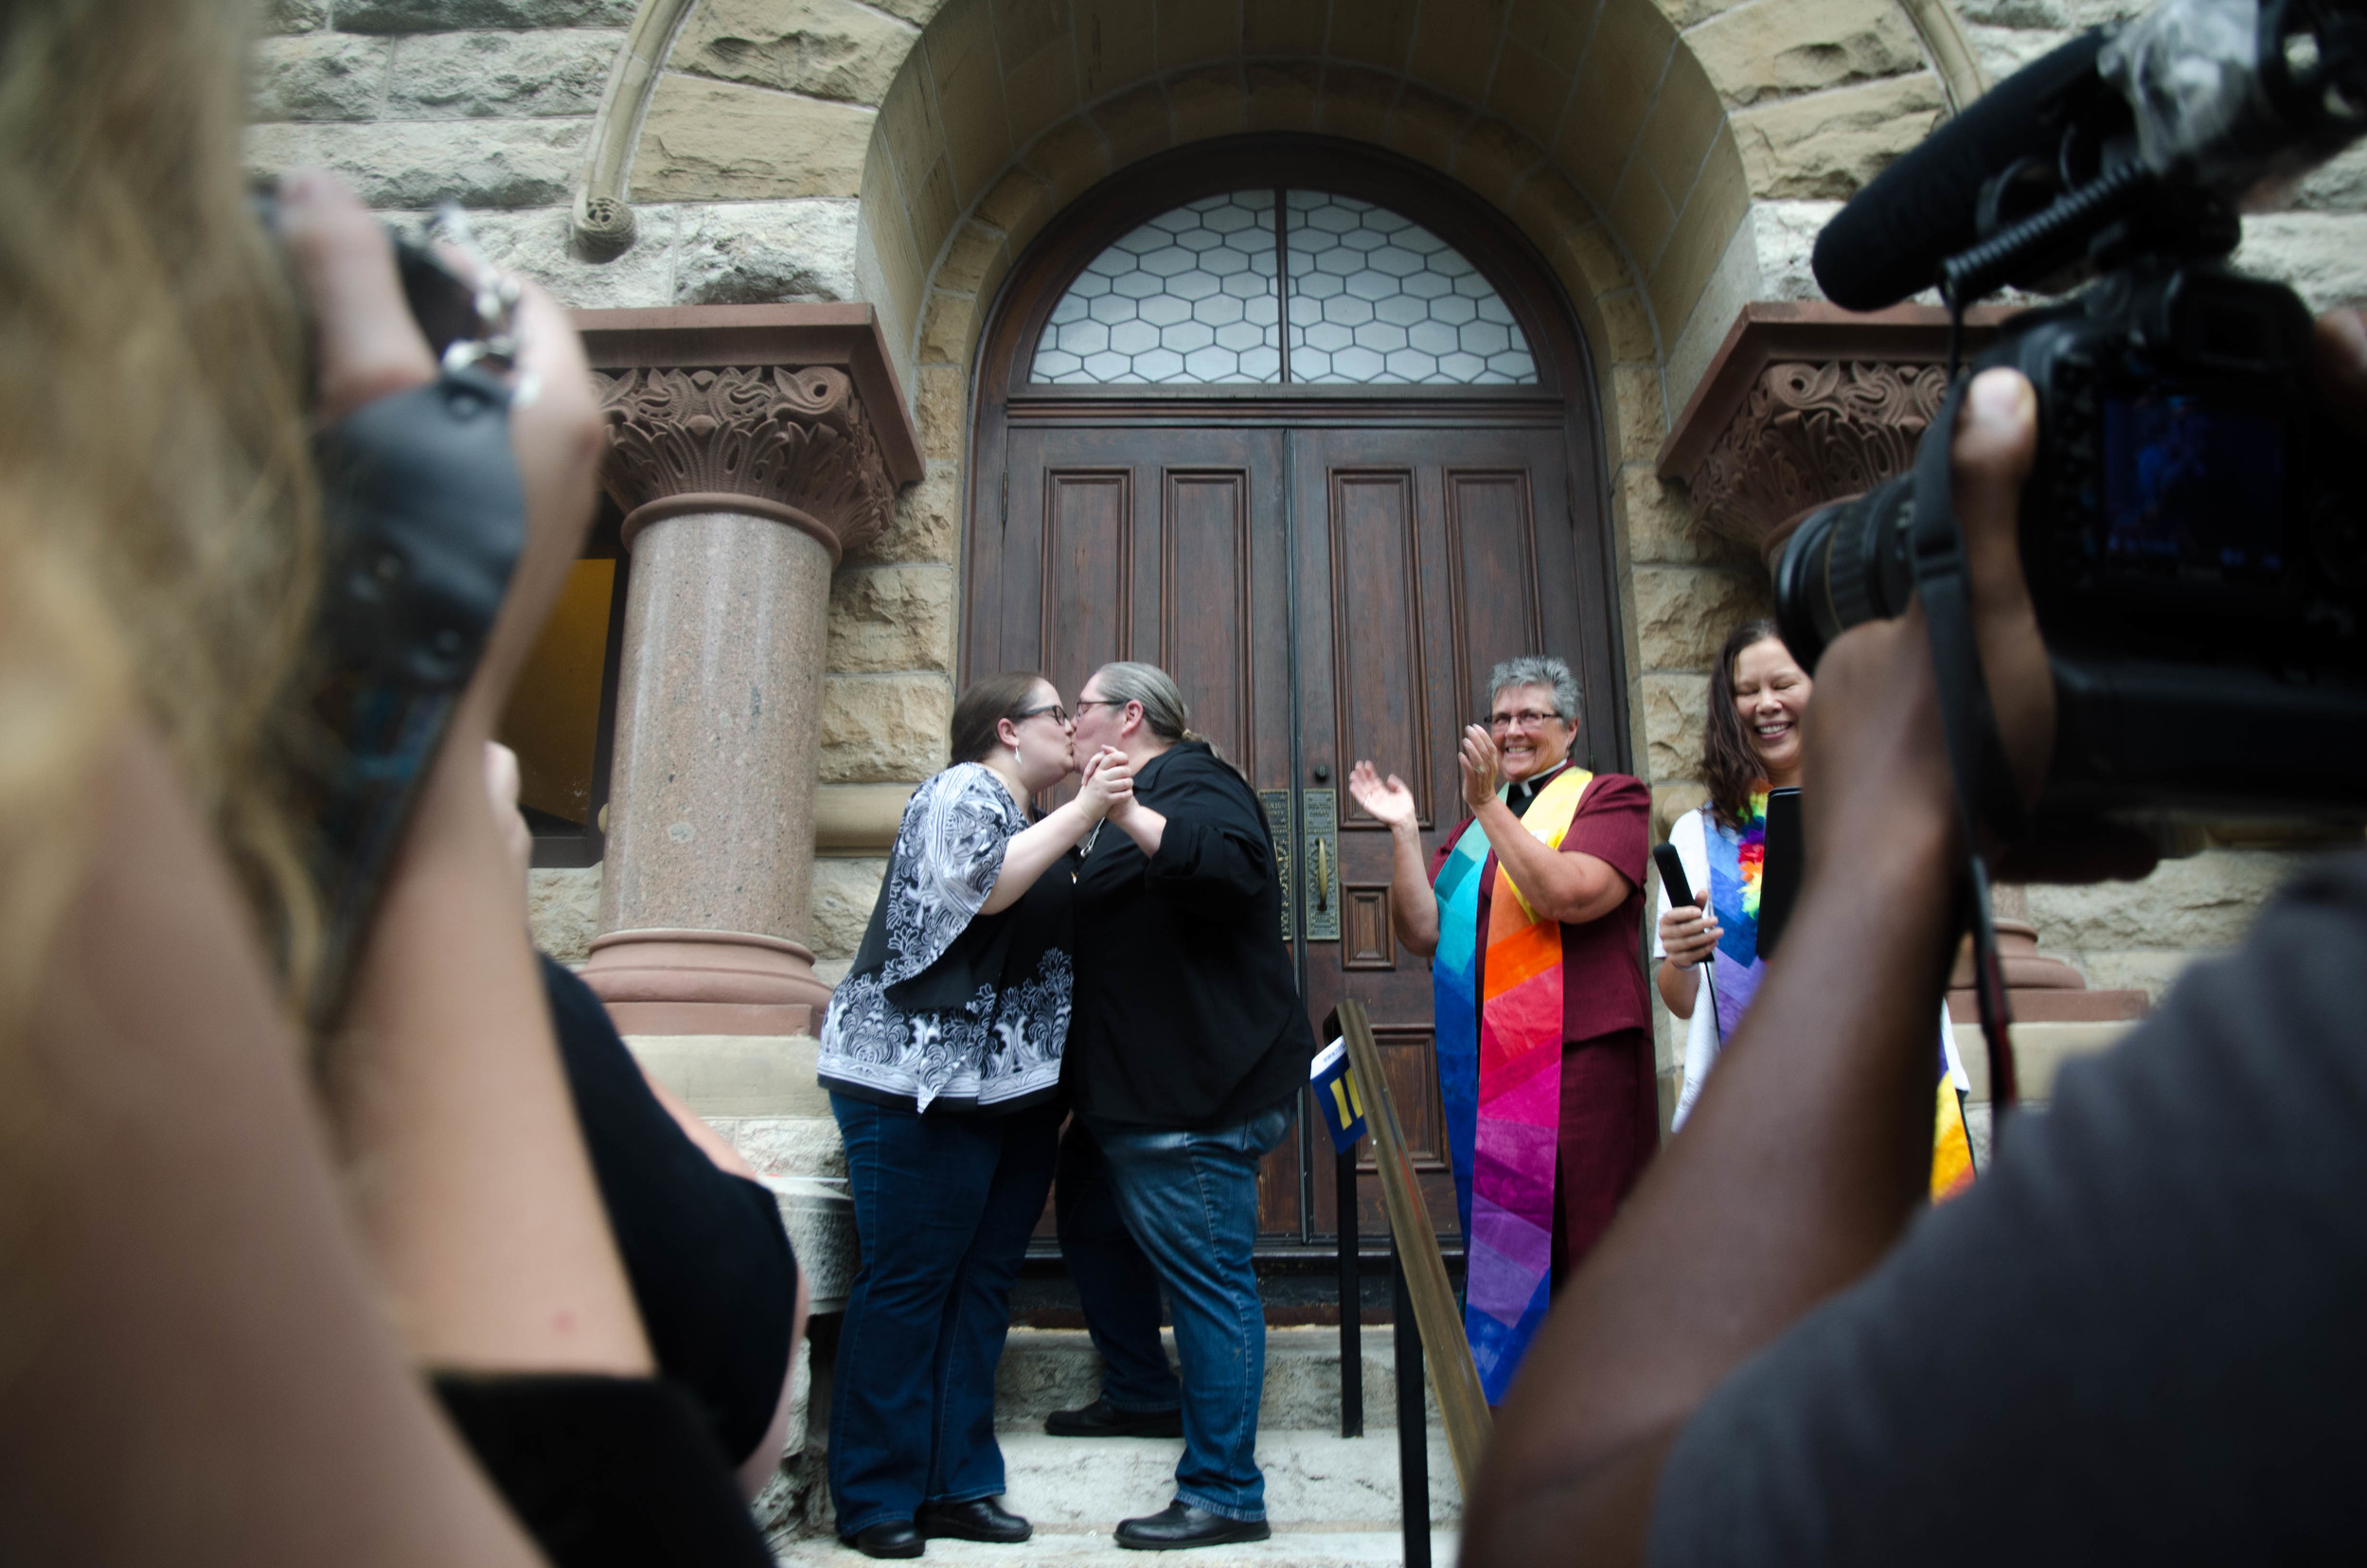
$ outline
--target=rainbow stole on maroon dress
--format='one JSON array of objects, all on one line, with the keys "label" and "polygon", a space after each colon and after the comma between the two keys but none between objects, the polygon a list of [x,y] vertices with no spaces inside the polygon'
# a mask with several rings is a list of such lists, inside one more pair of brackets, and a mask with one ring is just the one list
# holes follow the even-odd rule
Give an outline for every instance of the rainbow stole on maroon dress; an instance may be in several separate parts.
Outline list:
[{"label": "rainbow stole on maroon dress", "polygon": [[[1501,1403],[1549,1304],[1564,1007],[1560,923],[1539,918],[1501,866],[1486,887],[1480,875],[1490,848],[1475,820],[1461,832],[1433,883],[1440,905],[1440,938],[1433,962],[1435,1047],[1467,1256],[1466,1330],[1489,1404]],[[1522,827],[1550,847],[1559,849],[1593,775],[1572,766],[1549,781],[1522,816]],[[1477,963],[1478,913],[1483,893],[1489,900],[1489,939],[1485,965]]]}]

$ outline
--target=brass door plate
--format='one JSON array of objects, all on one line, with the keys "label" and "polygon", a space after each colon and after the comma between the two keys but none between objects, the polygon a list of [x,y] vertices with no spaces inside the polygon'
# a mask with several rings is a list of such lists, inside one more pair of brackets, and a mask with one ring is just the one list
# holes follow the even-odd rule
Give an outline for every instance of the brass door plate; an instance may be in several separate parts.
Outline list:
[{"label": "brass door plate", "polygon": [[1257,793],[1268,822],[1281,891],[1280,937],[1286,943],[1293,940],[1294,927],[1293,911],[1295,903],[1291,870],[1290,791],[1285,789],[1268,789]]}]

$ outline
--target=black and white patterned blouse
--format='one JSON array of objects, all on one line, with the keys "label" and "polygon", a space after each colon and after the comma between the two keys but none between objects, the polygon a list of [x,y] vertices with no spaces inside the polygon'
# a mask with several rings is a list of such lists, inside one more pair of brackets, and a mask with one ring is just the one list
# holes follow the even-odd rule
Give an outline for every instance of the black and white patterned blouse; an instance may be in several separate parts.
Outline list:
[{"label": "black and white patterned blouse", "polygon": [[955,764],[921,785],[905,811],[878,902],[852,970],[834,991],[822,1029],[818,1078],[827,1090],[922,1112],[1007,1112],[1044,1099],[1057,1091],[1071,1012],[1073,865],[1067,857],[1041,875],[1016,903],[991,916],[978,913],[994,889],[1008,841],[1030,824],[1000,778],[980,763]]}]

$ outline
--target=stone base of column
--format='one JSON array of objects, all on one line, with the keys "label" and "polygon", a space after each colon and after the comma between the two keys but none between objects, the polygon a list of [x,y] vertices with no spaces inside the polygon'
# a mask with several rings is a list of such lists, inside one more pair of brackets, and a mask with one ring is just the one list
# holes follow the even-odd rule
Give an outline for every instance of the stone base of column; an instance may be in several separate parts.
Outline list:
[{"label": "stone base of column", "polygon": [[605,934],[590,942],[591,958],[581,977],[603,1002],[621,1035],[810,1035],[816,1032],[830,992],[812,973],[812,952],[787,939],[749,933],[647,928]]},{"label": "stone base of column", "polygon": [[[2037,929],[2025,921],[2001,916],[1995,918],[2000,960],[2015,1023],[2102,1023],[2138,1020],[2149,1013],[2149,1000],[2143,990],[2089,990],[2084,977],[2070,964],[2038,952]],[[1968,935],[1961,944],[1947,997],[1952,1019],[1957,1024],[1978,1024],[1979,1016]]]}]

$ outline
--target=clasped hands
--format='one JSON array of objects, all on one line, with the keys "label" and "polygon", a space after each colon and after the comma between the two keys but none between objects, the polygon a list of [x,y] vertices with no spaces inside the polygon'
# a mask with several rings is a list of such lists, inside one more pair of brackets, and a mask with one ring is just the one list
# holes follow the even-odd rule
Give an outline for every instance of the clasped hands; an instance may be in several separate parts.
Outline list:
[{"label": "clasped hands", "polygon": [[1095,822],[1108,819],[1122,825],[1134,807],[1132,765],[1125,751],[1106,745],[1081,765],[1077,803],[1089,821]]}]

